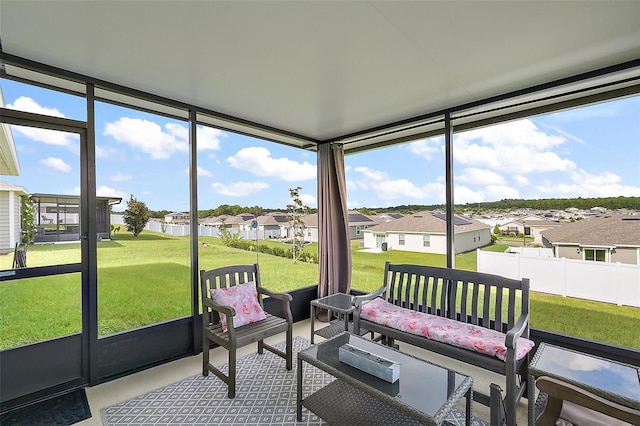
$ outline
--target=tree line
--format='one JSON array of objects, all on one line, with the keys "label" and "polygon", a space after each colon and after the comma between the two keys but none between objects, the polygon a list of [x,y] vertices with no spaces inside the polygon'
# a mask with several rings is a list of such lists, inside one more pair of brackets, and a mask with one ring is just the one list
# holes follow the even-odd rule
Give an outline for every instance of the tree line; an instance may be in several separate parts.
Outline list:
[{"label": "tree line", "polygon": [[[564,210],[568,208],[575,208],[583,210],[587,210],[595,207],[602,207],[610,210],[614,210],[626,208],[629,209],[640,210],[640,197],[621,197],[567,198],[531,199],[503,199],[499,201],[461,204],[455,204],[455,211],[459,213],[470,210],[481,211],[508,211],[521,208],[528,208],[538,210]],[[426,210],[444,210],[446,206],[443,204],[427,205],[400,205],[392,207],[376,208],[359,208],[357,210],[364,214],[381,213],[401,213],[408,214]]]},{"label": "tree line", "polygon": [[[615,210],[624,208],[640,210],[640,197],[621,197],[567,198],[529,199],[503,199],[499,201],[459,204],[455,204],[455,212],[460,213],[467,210],[484,211],[508,211],[521,208],[527,208],[541,210],[563,210],[571,207],[585,210],[595,207],[601,207],[611,210]],[[275,212],[286,212],[288,208],[276,209],[271,209],[258,206],[244,206],[223,204],[215,208],[199,210],[198,215],[199,220],[207,217],[224,215],[235,216],[242,213],[248,213],[259,216]],[[409,214],[426,210],[444,210],[446,206],[442,204],[423,205],[412,204],[410,205],[401,205],[390,207],[364,207],[355,209],[361,213],[371,215],[385,213],[396,213]],[[155,211],[149,210],[150,217],[161,219],[174,211],[162,210]],[[316,213],[317,209],[310,208],[308,213]]]}]

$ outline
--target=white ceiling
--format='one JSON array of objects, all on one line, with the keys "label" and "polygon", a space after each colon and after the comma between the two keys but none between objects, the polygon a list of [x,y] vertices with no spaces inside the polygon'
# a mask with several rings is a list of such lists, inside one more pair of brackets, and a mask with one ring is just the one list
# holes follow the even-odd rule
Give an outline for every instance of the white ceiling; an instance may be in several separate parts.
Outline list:
[{"label": "white ceiling", "polygon": [[3,52],[256,123],[254,127],[211,118],[210,122],[232,129],[300,145],[306,140],[326,141],[393,122],[451,108],[509,92],[640,58],[640,1],[322,1],[277,2],[267,1],[0,1],[0,40]]}]

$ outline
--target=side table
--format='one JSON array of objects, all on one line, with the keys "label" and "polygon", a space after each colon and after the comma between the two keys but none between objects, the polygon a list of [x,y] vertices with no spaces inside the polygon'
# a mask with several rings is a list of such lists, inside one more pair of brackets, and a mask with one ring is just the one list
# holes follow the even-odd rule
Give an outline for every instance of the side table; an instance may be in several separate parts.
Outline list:
[{"label": "side table", "polygon": [[[353,296],[343,293],[336,293],[311,301],[311,315],[310,319],[311,325],[311,343],[314,344],[314,337],[316,334],[327,339],[345,331],[353,333],[353,325],[350,321],[350,316],[355,310],[352,302]],[[342,318],[343,320],[322,328],[316,331],[315,328],[315,322],[316,312],[318,308],[338,313],[339,319]],[[369,331],[360,329],[360,336],[365,334]]]},{"label": "side table", "polygon": [[528,373],[528,416],[529,424],[533,425],[535,420],[534,403],[536,386],[535,381],[536,377],[546,376],[565,381],[606,399],[631,408],[640,409],[640,369],[634,366],[547,344],[542,342],[537,350],[529,366]]}]

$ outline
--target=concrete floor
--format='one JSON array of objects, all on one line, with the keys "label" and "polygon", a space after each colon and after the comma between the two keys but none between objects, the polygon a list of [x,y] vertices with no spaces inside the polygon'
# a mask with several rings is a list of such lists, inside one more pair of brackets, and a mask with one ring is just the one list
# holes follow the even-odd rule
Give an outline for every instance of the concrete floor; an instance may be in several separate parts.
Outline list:
[{"label": "concrete floor", "polygon": [[[106,407],[197,374],[201,374],[202,368],[202,354],[184,358],[86,389],[86,393],[93,418],[77,423],[80,426],[95,426],[102,425],[100,410]],[[400,344],[401,350],[434,363],[451,368],[462,373],[473,376],[474,380],[474,389],[488,395],[490,383],[496,383],[505,389],[503,377],[499,375],[408,345]],[[294,324],[294,335],[310,339],[310,323],[307,319]],[[227,352],[221,348],[215,348],[210,351],[211,361],[214,365],[221,365],[227,363]],[[520,402],[518,410],[518,425],[527,425],[527,401],[523,398]],[[474,416],[489,421],[489,408],[474,402],[473,409]],[[257,351],[257,345],[249,345],[238,350],[238,357]],[[284,340],[284,335],[267,339],[268,342],[274,344]],[[322,337],[315,336],[316,343],[323,341]],[[316,328],[322,327],[322,323],[316,322]]]}]

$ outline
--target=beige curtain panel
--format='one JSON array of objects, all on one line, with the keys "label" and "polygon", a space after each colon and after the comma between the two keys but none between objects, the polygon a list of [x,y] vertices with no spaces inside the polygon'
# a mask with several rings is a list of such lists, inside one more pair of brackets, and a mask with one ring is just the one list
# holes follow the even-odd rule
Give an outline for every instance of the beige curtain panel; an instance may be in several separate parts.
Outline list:
[{"label": "beige curtain panel", "polygon": [[348,218],[344,161],[344,151],[342,145],[326,143],[318,146],[317,168],[318,178],[318,214],[319,236],[319,274],[318,297],[322,297],[339,292],[349,293],[351,285],[351,257]]}]

